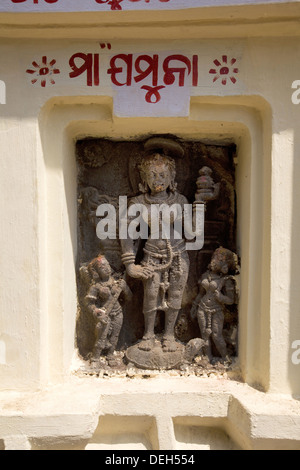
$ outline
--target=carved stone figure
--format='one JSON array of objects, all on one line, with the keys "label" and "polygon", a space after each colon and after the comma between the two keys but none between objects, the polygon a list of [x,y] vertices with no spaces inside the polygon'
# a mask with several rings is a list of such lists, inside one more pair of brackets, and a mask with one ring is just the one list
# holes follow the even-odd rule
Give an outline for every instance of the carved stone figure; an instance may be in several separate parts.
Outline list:
[{"label": "carved stone figure", "polygon": [[95,342],[91,357],[92,361],[97,361],[104,352],[107,357],[108,365],[115,365],[114,355],[123,321],[123,315],[122,308],[119,302],[119,298],[122,292],[124,293],[127,298],[131,298],[132,294],[124,279],[115,280],[111,274],[111,268],[105,256],[101,255],[91,261],[86,268],[91,280],[89,289],[85,299],[86,305],[88,310],[95,320]]},{"label": "carved stone figure", "polygon": [[197,189],[195,197],[196,201],[202,202],[204,203],[210,200],[216,199],[219,193],[220,185],[219,183],[215,183],[211,177],[212,171],[209,167],[205,166],[199,170],[199,176],[196,183]]},{"label": "carved stone figure", "polygon": [[[148,218],[147,222],[151,229],[151,206],[163,204],[169,206],[176,207],[170,220],[172,228],[168,237],[164,237],[162,228],[163,222],[156,231],[151,230],[144,247],[144,256],[140,264],[135,264],[135,255],[133,242],[129,239],[121,241],[123,252],[122,258],[129,276],[143,280],[144,292],[143,309],[145,328],[143,337],[137,347],[129,348],[127,358],[140,367],[173,367],[181,359],[182,345],[175,340],[174,330],[189,272],[189,259],[185,246],[185,240],[175,235],[175,222],[182,223],[184,207],[188,202],[186,197],[176,191],[175,174],[175,161],[164,153],[152,152],[144,158],[140,166],[141,182],[140,188],[141,194],[131,199],[129,206],[135,203],[147,208]],[[154,329],[158,309],[165,313],[165,326],[161,346],[157,340]],[[165,150],[181,150],[178,143],[159,140],[156,145],[164,144]]]},{"label": "carved stone figure", "polygon": [[237,255],[230,250],[220,247],[213,254],[208,269],[202,276],[199,282],[199,293],[194,301],[191,313],[192,317],[196,314],[202,338],[205,342],[204,347],[205,352],[211,361],[213,357],[211,340],[215,346],[222,359],[227,359],[227,350],[226,343],[223,336],[224,310],[226,305],[231,305],[237,302],[237,293],[235,275],[237,271],[238,262]]},{"label": "carved stone figure", "polygon": [[[195,318],[191,318],[190,312],[199,278],[209,263],[215,249],[221,245],[236,251],[236,232],[234,163],[235,147],[206,144],[196,140],[181,140],[175,136],[163,135],[141,140],[84,139],[76,143],[76,152],[78,175],[78,193],[77,282],[78,304],[76,327],[76,345],[88,371],[98,371],[107,367],[118,370],[133,365],[142,369],[175,369],[191,365],[194,357],[205,353],[214,356],[223,355],[221,322],[218,312],[222,310],[224,319],[223,334],[229,356],[236,354],[236,336],[238,320],[237,304],[218,302],[215,315],[209,315],[199,296],[194,308]],[[202,222],[205,214],[204,241],[200,233],[198,248],[189,249],[196,239],[187,236],[185,204],[194,216],[199,208]],[[221,295],[230,297],[230,283],[228,278],[221,289]],[[136,237],[123,235],[134,226]],[[134,205],[144,208],[138,217]],[[157,218],[152,219],[152,210],[158,208]],[[193,366],[197,368],[201,361],[197,359]],[[219,327],[221,334],[212,333]],[[167,224],[171,232],[164,233]],[[125,224],[121,215],[126,212]],[[134,294],[131,299],[128,285]],[[201,334],[194,333],[198,330],[199,322]],[[160,207],[168,208],[165,214]]]}]

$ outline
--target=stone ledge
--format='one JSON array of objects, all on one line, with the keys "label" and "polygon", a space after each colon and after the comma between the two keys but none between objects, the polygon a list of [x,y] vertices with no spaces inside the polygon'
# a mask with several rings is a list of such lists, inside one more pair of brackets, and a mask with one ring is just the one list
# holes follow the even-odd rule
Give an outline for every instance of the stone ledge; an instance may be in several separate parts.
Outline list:
[{"label": "stone ledge", "polygon": [[36,13],[0,13],[1,37],[22,38],[34,38],[53,39],[53,30],[57,39],[66,38],[89,38],[99,39],[99,27],[101,26],[101,39],[114,37],[117,33],[119,38],[152,39],[165,39],[167,30],[168,39],[178,39],[178,28],[182,39],[208,37],[217,38],[230,37],[254,37],[299,36],[299,4],[295,2],[288,2],[283,4],[220,6],[203,7],[178,10],[167,10],[125,11],[118,12],[112,11]]},{"label": "stone ledge", "polygon": [[217,378],[207,379],[201,378],[137,379],[122,380],[117,378],[101,379],[93,377],[84,379],[74,378],[62,385],[50,387],[46,390],[29,393],[0,392],[0,441],[4,442],[4,449],[18,448],[22,449],[55,448],[78,449],[92,448],[105,449],[123,449],[168,450],[210,448],[243,449],[300,449],[300,402],[285,395],[266,394],[241,383]]}]

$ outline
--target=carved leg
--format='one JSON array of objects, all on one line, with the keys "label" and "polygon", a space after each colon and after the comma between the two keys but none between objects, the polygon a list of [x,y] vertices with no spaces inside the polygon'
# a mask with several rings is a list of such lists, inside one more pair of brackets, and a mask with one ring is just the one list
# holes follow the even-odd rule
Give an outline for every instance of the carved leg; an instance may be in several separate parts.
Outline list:
[{"label": "carved leg", "polygon": [[224,318],[223,313],[219,312],[215,314],[214,313],[212,320],[212,338],[217,349],[223,359],[227,358],[227,350],[226,343],[223,336],[223,328]]},{"label": "carved leg", "polygon": [[165,312],[165,331],[163,341],[163,350],[167,352],[173,352],[177,350],[179,344],[175,341],[174,332],[175,326],[179,311],[182,305],[182,299],[188,276],[189,270],[189,257],[186,251],[178,256],[178,265],[173,266],[175,271],[170,272],[169,281],[169,286],[167,294],[169,308]]},{"label": "carved leg", "polygon": [[198,309],[197,313],[197,317],[200,331],[202,339],[205,341],[204,351],[210,360],[212,359],[210,334],[211,336],[211,331],[207,326],[207,318],[205,313],[202,309]]},{"label": "carved leg", "polygon": [[111,333],[109,337],[109,340],[108,355],[112,355],[116,348],[118,342],[119,336],[123,322],[123,316],[121,312],[120,313],[116,315],[112,321],[112,328]]},{"label": "carved leg", "polygon": [[96,339],[92,353],[92,360],[96,361],[99,360],[102,352],[106,347],[107,336],[109,329],[110,322],[109,321],[105,322],[101,322],[99,321],[96,326]]},{"label": "carved leg", "polygon": [[139,343],[138,348],[145,351],[150,351],[154,346],[155,337],[154,330],[155,322],[157,311],[158,310],[152,310],[154,311],[144,313],[145,327],[144,335],[141,342]]},{"label": "carved leg", "polygon": [[157,312],[157,302],[159,290],[160,282],[160,274],[155,272],[151,278],[143,282],[144,286],[144,295],[143,306],[144,320],[145,326],[144,335],[141,342],[139,343],[138,348],[142,350],[149,351],[154,347],[155,339],[154,329],[156,316]]},{"label": "carved leg", "polygon": [[168,352],[172,352],[176,351],[177,347],[177,344],[175,340],[174,333],[175,324],[176,322],[179,310],[177,309],[169,308],[165,313],[165,331],[163,339],[163,345],[162,343],[163,350]]},{"label": "carved leg", "polygon": [[96,360],[100,359],[101,353],[104,348],[103,341],[100,340],[95,343],[92,354],[92,360]]}]

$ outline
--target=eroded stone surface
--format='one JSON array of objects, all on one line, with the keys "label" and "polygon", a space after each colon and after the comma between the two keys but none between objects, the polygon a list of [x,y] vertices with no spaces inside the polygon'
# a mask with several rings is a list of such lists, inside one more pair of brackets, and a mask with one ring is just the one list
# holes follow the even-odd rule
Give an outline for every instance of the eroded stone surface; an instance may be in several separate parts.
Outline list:
[{"label": "eroded stone surface", "polygon": [[[200,290],[197,294],[197,285],[208,265],[215,250],[221,243],[229,249],[235,248],[235,220],[233,148],[204,145],[198,142],[186,142],[167,136],[156,136],[141,142],[114,142],[103,140],[81,141],[77,147],[79,178],[79,264],[78,290],[79,306],[77,326],[77,341],[79,353],[84,360],[93,360],[93,368],[102,367],[100,356],[107,357],[112,367],[119,368],[119,363],[113,357],[114,351],[122,351],[124,359],[143,369],[169,369],[181,367],[183,362],[192,364],[194,358],[203,350],[192,353],[190,340],[202,339],[204,351],[211,362],[216,355],[225,358],[236,354],[236,340],[235,333],[238,319],[235,299],[228,300],[230,296],[229,277],[227,281],[222,273],[223,267],[216,271],[217,277],[221,277],[216,290],[218,297],[211,312],[200,307],[199,295],[205,295]],[[119,195],[126,196],[127,210],[137,204],[147,210],[148,218],[144,220],[150,229],[148,240],[141,236],[134,240],[130,237],[119,239],[121,205]],[[192,203],[194,218],[197,204],[203,206],[205,214],[205,231],[204,248],[187,251],[186,246],[184,219],[184,206]],[[161,205],[177,208],[172,213],[171,223],[181,223],[183,236],[181,240],[172,232],[167,237],[163,236],[163,218],[158,227],[158,233],[153,236],[153,221],[150,217],[151,209]],[[97,222],[104,220],[96,216],[97,207],[104,204],[109,205],[118,217],[116,237],[99,240],[96,235]],[[110,273],[106,280],[100,279],[103,274],[91,275],[90,266],[100,259],[105,259],[110,267]],[[122,280],[126,286],[116,294],[113,288]],[[113,309],[109,309],[107,305],[116,296]],[[203,328],[203,317],[209,324]],[[126,221],[129,227],[133,217]]]}]

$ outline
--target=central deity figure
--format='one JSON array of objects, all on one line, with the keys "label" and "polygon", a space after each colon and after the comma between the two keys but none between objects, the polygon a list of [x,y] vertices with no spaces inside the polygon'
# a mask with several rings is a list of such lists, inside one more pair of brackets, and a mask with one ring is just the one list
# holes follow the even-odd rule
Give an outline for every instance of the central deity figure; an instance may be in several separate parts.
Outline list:
[{"label": "central deity figure", "polygon": [[[165,312],[165,327],[162,340],[162,351],[167,352],[175,352],[178,346],[174,336],[174,330],[189,272],[189,259],[185,246],[185,239],[176,237],[174,231],[175,224],[183,223],[184,204],[188,204],[186,197],[177,192],[175,180],[175,161],[168,155],[154,151],[145,156],[139,168],[142,183],[140,185],[141,194],[131,199],[128,205],[140,204],[146,207],[147,220],[150,234],[144,246],[144,254],[141,264],[135,264],[135,256],[133,240],[121,240],[123,254],[122,259],[129,276],[142,280],[144,289],[143,309],[145,328],[143,337],[137,348],[142,351],[151,351],[155,345],[155,337],[154,328],[158,309]],[[162,228],[163,223],[161,219],[158,229],[151,227],[150,209],[153,204],[173,206],[170,216],[170,232],[168,237],[164,236]],[[170,148],[178,153],[182,152],[182,147],[171,140]],[[164,145],[168,149],[168,143]]]}]

